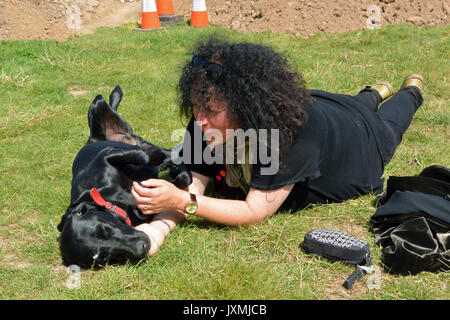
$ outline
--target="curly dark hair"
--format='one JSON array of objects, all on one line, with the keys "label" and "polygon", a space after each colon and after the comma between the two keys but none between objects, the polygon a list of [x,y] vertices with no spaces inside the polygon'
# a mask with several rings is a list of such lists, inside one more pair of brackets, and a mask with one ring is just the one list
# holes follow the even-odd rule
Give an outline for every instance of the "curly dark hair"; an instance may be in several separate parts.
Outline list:
[{"label": "curly dark hair", "polygon": [[193,53],[201,57],[206,61],[224,66],[224,73],[219,77],[212,77],[205,72],[205,67],[201,65],[195,65],[190,61],[184,66],[178,87],[180,99],[180,114],[189,118],[192,116],[193,98],[199,107],[207,114],[209,110],[208,102],[212,97],[225,102],[229,119],[244,131],[251,128],[256,130],[263,129],[279,129],[280,147],[280,160],[294,140],[297,133],[305,119],[304,105],[311,102],[309,91],[305,89],[305,83],[301,75],[293,70],[285,56],[264,45],[245,42],[241,43],[234,43],[220,39],[215,36],[211,36],[197,42]]}]

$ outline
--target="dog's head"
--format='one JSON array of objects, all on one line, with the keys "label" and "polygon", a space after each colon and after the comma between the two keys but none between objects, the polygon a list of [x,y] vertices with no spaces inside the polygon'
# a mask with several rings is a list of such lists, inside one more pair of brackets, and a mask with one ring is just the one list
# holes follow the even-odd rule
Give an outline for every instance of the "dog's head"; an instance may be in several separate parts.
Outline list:
[{"label": "dog's head", "polygon": [[147,258],[150,247],[150,241],[148,236],[143,232],[136,230],[134,227],[127,225],[123,218],[116,214],[101,210],[92,205],[84,204],[84,203],[74,207],[70,207],[62,218],[57,228],[61,232],[59,240],[61,254],[65,265],[77,265],[83,268],[95,267],[124,262],[129,260],[133,261],[137,261]]}]

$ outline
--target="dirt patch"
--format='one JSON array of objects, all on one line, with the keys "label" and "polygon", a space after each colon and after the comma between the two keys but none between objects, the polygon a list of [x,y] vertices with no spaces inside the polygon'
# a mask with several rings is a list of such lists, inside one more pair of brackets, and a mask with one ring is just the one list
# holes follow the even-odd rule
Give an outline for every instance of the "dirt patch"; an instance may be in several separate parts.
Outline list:
[{"label": "dirt patch", "polygon": [[100,1],[94,0],[2,0],[0,3],[0,40],[35,40],[52,39],[63,41],[71,37],[93,32],[99,26],[114,27],[119,26],[131,21],[137,21],[141,14],[141,3],[117,0],[104,0]]},{"label": "dirt patch", "polygon": [[[286,31],[302,37],[309,37],[320,31],[331,33],[339,33],[371,27],[383,26],[393,24],[409,23],[416,25],[436,25],[449,24],[449,8],[445,1],[435,0],[325,0],[318,1],[304,0],[281,0],[277,1],[269,0],[231,0],[225,1],[213,0],[207,2],[211,23],[221,25],[236,30],[250,32],[261,32],[269,30],[275,32]],[[180,8],[186,10],[185,6]]]},{"label": "dirt patch", "polygon": [[70,94],[75,97],[82,96],[86,95],[88,92],[87,90],[79,89],[80,88],[70,86],[68,89]]},{"label": "dirt patch", "polygon": [[[300,37],[309,37],[320,31],[331,33],[338,33],[366,28],[405,23],[416,25],[443,25],[449,23],[450,7],[446,1],[436,0],[325,0],[318,1],[305,0],[206,0],[210,23],[245,32],[283,31],[290,32]],[[141,16],[141,1],[131,0],[1,0],[0,5],[0,40],[31,39],[48,39],[65,40],[72,36],[93,32],[97,27],[104,26],[115,27],[131,21],[139,21]],[[176,13],[184,15],[186,21],[190,18],[192,0],[173,0]]]}]

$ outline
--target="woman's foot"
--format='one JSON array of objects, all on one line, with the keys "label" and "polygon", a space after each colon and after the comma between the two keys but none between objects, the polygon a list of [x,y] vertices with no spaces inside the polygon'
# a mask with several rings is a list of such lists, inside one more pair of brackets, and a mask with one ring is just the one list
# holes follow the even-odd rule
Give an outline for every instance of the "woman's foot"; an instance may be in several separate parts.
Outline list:
[{"label": "woman's foot", "polygon": [[423,78],[421,75],[417,74],[411,74],[407,76],[404,81],[401,88],[412,86],[413,86],[417,87],[422,93],[423,82]]},{"label": "woman's foot", "polygon": [[389,98],[394,95],[394,90],[392,86],[389,82],[384,81],[380,81],[373,85],[369,86],[372,89],[376,90],[380,95],[382,99],[381,101],[383,101]]}]

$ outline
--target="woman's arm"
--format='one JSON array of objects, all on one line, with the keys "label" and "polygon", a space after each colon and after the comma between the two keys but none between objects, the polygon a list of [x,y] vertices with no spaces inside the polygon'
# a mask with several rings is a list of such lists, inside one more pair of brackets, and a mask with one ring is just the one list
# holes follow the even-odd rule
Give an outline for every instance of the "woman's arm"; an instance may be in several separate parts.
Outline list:
[{"label": "woman's arm", "polygon": [[252,225],[259,223],[271,216],[276,212],[287,197],[292,189],[294,185],[289,185],[278,189],[269,191],[250,189],[245,201],[239,200],[231,200],[219,199],[203,196],[197,196],[198,208],[196,215],[215,223],[238,227]]},{"label": "woman's arm", "polygon": [[[256,224],[264,220],[275,213],[289,194],[294,185],[289,185],[278,189],[269,191],[250,189],[245,201],[239,200],[229,200],[212,198],[203,195],[204,189],[197,195],[198,209],[196,215],[215,223],[232,226],[243,226]],[[141,185],[135,183],[133,187],[133,196],[139,207],[144,214],[155,214],[167,210],[174,210],[186,216],[183,212],[185,204],[191,199],[188,191],[178,189],[170,183],[164,180],[158,179],[151,179],[143,182]]]}]

